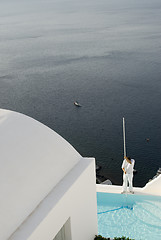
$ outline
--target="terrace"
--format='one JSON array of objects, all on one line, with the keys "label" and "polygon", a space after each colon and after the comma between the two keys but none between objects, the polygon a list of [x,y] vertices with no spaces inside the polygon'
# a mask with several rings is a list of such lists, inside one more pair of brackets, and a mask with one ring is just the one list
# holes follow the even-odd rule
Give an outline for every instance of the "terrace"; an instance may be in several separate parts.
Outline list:
[{"label": "terrace", "polygon": [[124,236],[129,237],[136,240],[144,239],[146,240],[150,239],[161,240],[161,188],[159,187],[161,184],[161,175],[156,178],[150,182],[146,184],[145,188],[134,188],[135,195],[129,193],[125,194],[119,194],[122,190],[122,186],[104,185],[97,185],[97,201],[98,229],[98,233],[104,237],[109,237],[112,239],[117,236],[118,237]]}]

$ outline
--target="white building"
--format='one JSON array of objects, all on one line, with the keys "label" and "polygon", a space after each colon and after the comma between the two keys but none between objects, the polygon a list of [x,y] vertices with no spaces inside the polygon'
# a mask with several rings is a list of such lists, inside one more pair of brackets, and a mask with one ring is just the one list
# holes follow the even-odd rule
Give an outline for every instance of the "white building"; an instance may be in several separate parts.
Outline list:
[{"label": "white building", "polygon": [[95,160],[92,158],[83,158],[72,146],[56,133],[52,130],[35,120],[22,114],[1,109],[0,112],[0,240],[93,240],[96,233],[97,235],[97,218],[96,195],[95,172]]}]

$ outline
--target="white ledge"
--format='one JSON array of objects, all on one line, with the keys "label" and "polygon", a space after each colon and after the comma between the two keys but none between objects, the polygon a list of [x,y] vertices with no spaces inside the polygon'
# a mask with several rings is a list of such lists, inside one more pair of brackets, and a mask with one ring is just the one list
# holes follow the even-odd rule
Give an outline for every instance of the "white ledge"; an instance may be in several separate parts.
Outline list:
[{"label": "white ledge", "polygon": [[[161,186],[160,188],[161,182],[161,175],[159,175],[159,176],[150,182],[149,182],[142,188],[138,187],[134,187],[133,190],[134,190],[134,194],[145,195],[152,195],[161,196]],[[96,183],[96,188],[97,192],[113,193],[120,194],[121,194],[122,190],[122,186],[114,185],[97,184]],[[126,192],[129,194],[132,194],[128,192]]]},{"label": "white ledge", "polygon": [[[113,185],[97,184],[96,187],[97,192],[112,193],[121,194],[122,190],[122,186],[114,185]],[[147,194],[149,193],[144,193],[142,190],[142,188],[136,187],[132,188],[134,189],[134,194],[140,194],[138,195]],[[128,192],[127,192],[127,194],[132,194]]]}]

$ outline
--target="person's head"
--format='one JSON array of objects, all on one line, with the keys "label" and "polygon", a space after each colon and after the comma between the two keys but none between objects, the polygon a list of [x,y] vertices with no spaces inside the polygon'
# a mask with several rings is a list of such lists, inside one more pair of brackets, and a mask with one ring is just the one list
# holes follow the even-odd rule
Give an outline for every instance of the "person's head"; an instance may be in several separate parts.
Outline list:
[{"label": "person's head", "polygon": [[128,163],[129,162],[131,165],[131,157],[128,156],[126,159]]}]

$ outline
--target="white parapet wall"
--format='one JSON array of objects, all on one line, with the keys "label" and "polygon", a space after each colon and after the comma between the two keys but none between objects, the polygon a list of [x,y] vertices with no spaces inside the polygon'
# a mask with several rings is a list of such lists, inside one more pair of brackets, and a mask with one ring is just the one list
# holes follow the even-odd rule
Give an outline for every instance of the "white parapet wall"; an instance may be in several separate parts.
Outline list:
[{"label": "white parapet wall", "polygon": [[[144,194],[161,196],[161,175],[160,175],[154,179],[146,184],[145,187],[141,188],[142,187],[134,187],[134,194]],[[97,184],[97,192],[99,192],[114,193],[121,194],[122,190],[122,186],[113,185]]]},{"label": "white parapet wall", "polygon": [[148,194],[157,195],[161,196],[161,175],[160,175],[154,179],[146,184],[145,187],[142,188],[142,192]]}]

